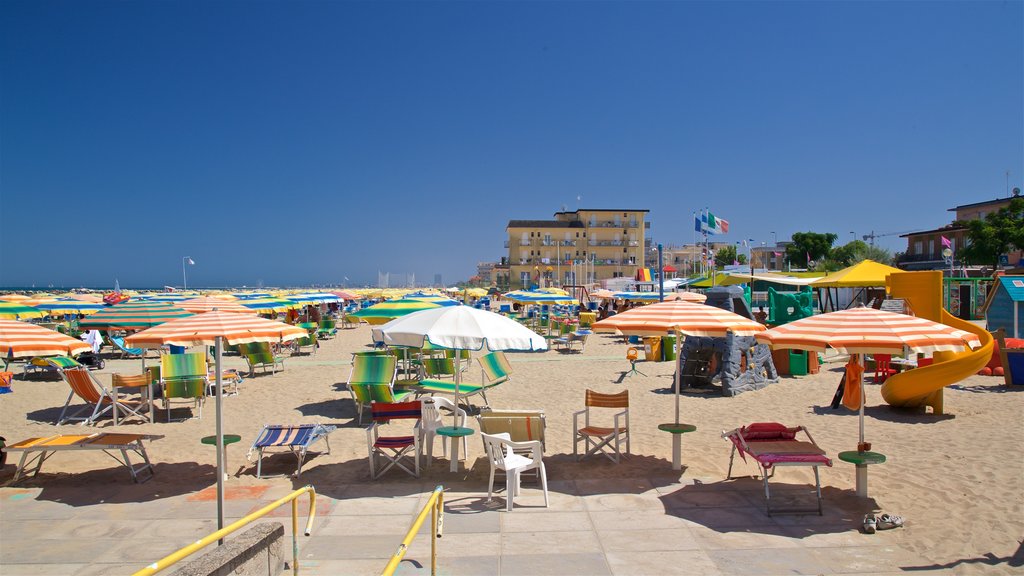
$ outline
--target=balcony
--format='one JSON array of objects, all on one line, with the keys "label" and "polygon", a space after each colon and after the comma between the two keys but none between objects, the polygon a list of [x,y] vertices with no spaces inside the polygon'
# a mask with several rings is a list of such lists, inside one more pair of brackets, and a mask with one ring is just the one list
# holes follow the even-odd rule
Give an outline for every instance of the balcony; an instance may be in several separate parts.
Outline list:
[{"label": "balcony", "polygon": [[912,263],[933,262],[937,262],[941,263],[945,261],[942,256],[936,256],[928,254],[905,254],[900,256],[899,263]]}]

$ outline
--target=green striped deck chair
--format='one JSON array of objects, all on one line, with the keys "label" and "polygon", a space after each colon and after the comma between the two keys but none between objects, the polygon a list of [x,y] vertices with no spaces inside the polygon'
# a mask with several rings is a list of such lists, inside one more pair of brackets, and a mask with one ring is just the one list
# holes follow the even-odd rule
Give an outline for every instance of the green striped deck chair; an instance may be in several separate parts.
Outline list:
[{"label": "green striped deck chair", "polygon": [[[484,402],[484,406],[488,406],[488,401],[486,395],[486,390],[509,380],[512,370],[504,353],[499,351],[490,353],[478,359],[481,367],[483,377],[481,382],[460,382],[458,391],[461,397],[467,398],[476,394],[480,394]],[[442,380],[427,378],[420,382],[420,392],[454,394],[456,386],[454,380]]]},{"label": "green striped deck chair", "polygon": [[309,354],[315,355],[319,346],[316,329],[315,329],[307,336],[296,339],[292,341],[293,351],[294,354],[301,354],[304,348],[310,347]]},{"label": "green striped deck chair", "polygon": [[[361,420],[364,409],[370,406],[370,402],[375,399],[368,390],[367,386],[376,385],[385,385],[394,396],[393,385],[397,369],[397,358],[389,354],[375,355],[356,353],[353,358],[353,363],[348,382],[348,387],[352,398],[357,408],[357,423],[361,425]],[[372,394],[383,394],[383,392],[375,389]]]},{"label": "green striped deck chair", "polygon": [[322,339],[328,339],[337,334],[336,321],[333,319],[326,318],[321,320],[317,332],[317,336]]},{"label": "green striped deck chair", "polygon": [[455,372],[455,364],[454,360],[450,358],[425,357],[420,360],[420,366],[423,372],[425,379],[429,379],[454,378]]},{"label": "green striped deck chair", "polygon": [[202,408],[208,393],[208,366],[205,352],[180,354],[161,354],[160,373],[164,407],[167,412],[168,421],[171,421],[170,415],[171,405],[174,400],[184,400],[192,403],[193,407],[198,413],[198,417],[202,418]]},{"label": "green striped deck chair", "polygon": [[83,366],[78,362],[69,356],[54,356],[52,357],[35,357],[30,359],[24,366],[24,372],[26,379],[29,374],[45,374],[62,376],[63,370]]}]

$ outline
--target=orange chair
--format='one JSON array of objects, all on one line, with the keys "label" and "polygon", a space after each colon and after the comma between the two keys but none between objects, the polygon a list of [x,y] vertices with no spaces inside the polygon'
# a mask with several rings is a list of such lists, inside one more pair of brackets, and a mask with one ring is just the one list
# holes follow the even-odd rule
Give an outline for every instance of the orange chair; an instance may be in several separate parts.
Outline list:
[{"label": "orange chair", "polygon": [[897,374],[898,372],[895,368],[891,367],[891,355],[887,354],[874,354],[873,356],[875,363],[875,373],[873,379],[874,383],[882,383],[890,376]]}]

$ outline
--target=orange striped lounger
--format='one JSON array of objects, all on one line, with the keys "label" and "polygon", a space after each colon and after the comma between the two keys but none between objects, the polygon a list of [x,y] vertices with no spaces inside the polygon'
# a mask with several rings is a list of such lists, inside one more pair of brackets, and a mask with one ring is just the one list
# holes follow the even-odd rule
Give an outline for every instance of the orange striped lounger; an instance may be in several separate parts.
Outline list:
[{"label": "orange striped lounger", "polygon": [[[36,476],[45,461],[58,451],[81,450],[101,450],[129,469],[132,479],[137,483],[143,483],[154,475],[154,469],[149,460],[143,443],[144,439],[157,439],[163,437],[158,435],[111,433],[96,433],[76,435],[59,435],[42,438],[30,438],[6,447],[5,451],[12,452],[22,451],[22,455],[12,482],[17,482],[28,467],[35,466],[31,476]],[[128,452],[133,452],[143,460],[143,464],[133,465],[130,460]],[[149,471],[148,476],[141,480],[140,473]]]},{"label": "orange striped lounger", "polygon": [[[832,461],[816,443],[804,426],[788,427],[778,423],[755,423],[723,433],[722,436],[732,442],[728,478],[732,478],[731,473],[734,456],[738,452],[745,462],[747,454],[761,467],[765,493],[767,514],[772,515],[770,490],[768,480],[774,473],[774,466],[813,466],[816,485],[817,507],[818,514],[822,515],[822,498],[818,469],[819,465],[832,466]],[[797,433],[802,431],[807,436],[807,441],[796,440]],[[789,511],[799,513],[804,511]]]}]

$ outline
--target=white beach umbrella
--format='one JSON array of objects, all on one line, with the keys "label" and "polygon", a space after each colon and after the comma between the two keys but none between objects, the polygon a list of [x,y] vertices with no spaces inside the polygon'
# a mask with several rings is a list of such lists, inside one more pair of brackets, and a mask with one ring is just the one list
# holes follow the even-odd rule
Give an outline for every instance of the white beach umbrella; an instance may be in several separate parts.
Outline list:
[{"label": "white beach umbrella", "polygon": [[[486,346],[491,351],[515,350],[520,351],[540,351],[548,349],[547,342],[543,337],[522,325],[499,314],[466,306],[451,306],[431,309],[413,313],[396,319],[373,329],[373,339],[391,345],[415,347],[423,347],[426,342],[438,347],[457,350],[481,350]],[[457,406],[458,401],[461,370],[455,369],[455,401]]]}]

